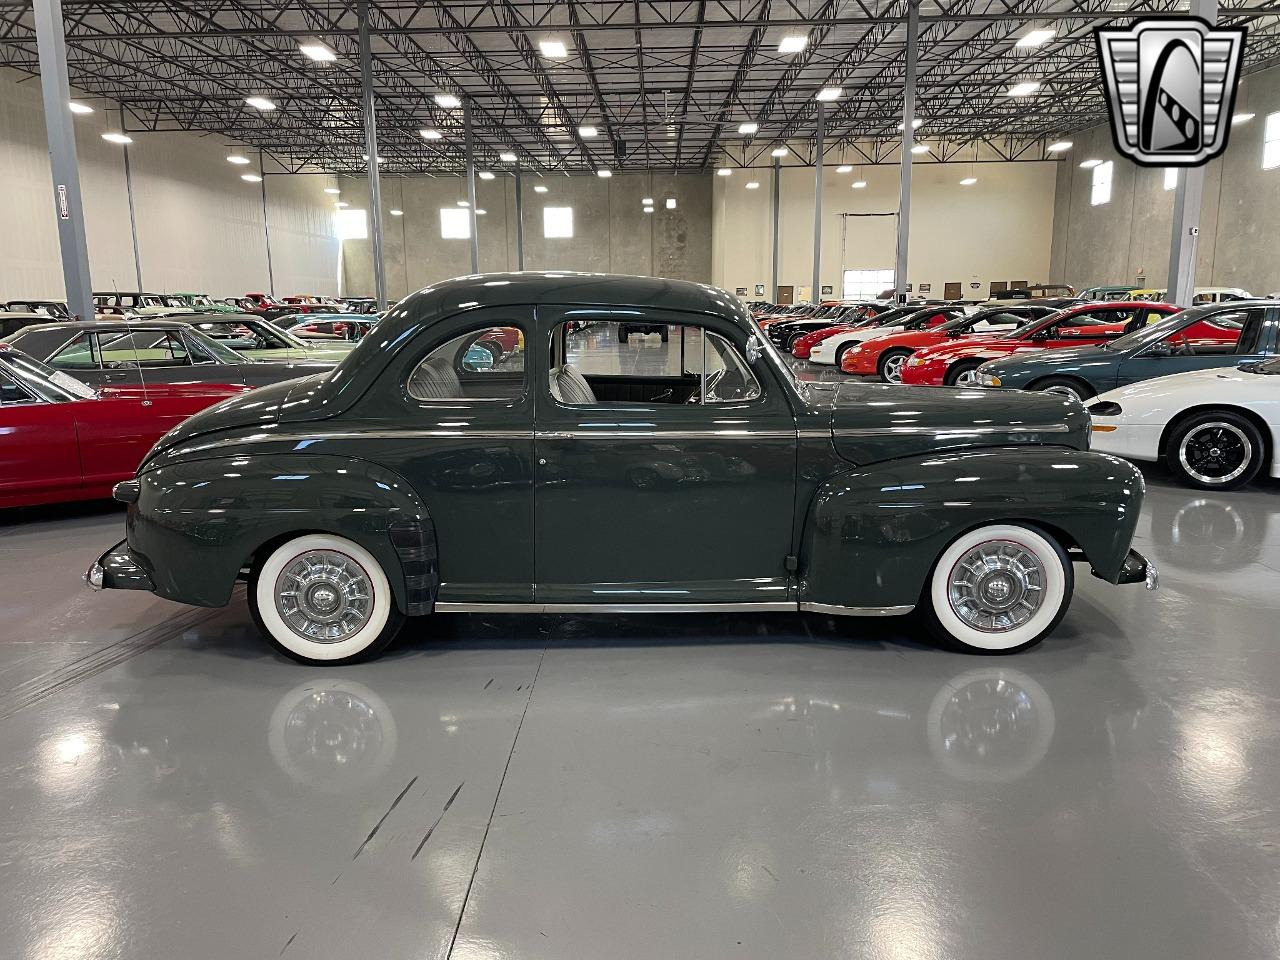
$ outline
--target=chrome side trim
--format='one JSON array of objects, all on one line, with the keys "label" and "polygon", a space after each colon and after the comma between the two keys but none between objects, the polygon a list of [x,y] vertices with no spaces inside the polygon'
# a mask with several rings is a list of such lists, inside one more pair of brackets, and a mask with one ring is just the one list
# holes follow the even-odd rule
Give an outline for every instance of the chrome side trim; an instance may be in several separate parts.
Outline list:
[{"label": "chrome side trim", "polygon": [[908,614],[914,609],[914,605],[906,605],[871,607],[856,607],[810,602],[802,602],[799,605],[800,611],[843,616],[878,617],[898,616]]},{"label": "chrome side trim", "polygon": [[656,613],[795,612],[798,606],[793,602],[772,602],[645,603],[489,603],[436,601],[434,611],[450,613]]},{"label": "chrome side trim", "polygon": [[564,431],[535,431],[535,439],[609,439],[628,438],[665,440],[670,439],[729,439],[736,438],[797,439],[797,430],[710,429],[704,430],[664,430],[660,429],[642,430],[611,429],[605,430],[576,429]]},{"label": "chrome side trim", "polygon": [[960,435],[985,435],[1019,433],[1065,433],[1070,431],[1069,425],[1062,423],[1054,424],[969,427],[948,428],[917,426],[894,426],[866,429],[838,429],[834,431],[837,437],[876,437],[888,435],[933,435],[937,436]]}]

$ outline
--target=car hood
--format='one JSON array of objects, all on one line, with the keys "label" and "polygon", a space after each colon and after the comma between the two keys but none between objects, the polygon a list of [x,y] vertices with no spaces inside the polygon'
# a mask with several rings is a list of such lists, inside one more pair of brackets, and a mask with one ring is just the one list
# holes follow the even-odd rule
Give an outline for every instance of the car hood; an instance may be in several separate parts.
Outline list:
[{"label": "car hood", "polygon": [[1027,444],[1051,444],[1087,450],[1090,419],[1079,400],[1055,394],[1031,393],[847,382],[832,393],[830,420],[834,446],[842,458],[860,465],[952,449]]},{"label": "car hood", "polygon": [[261,387],[220,402],[197,413],[176,426],[159,439],[139,468],[139,473],[160,454],[184,446],[190,446],[190,441],[205,442],[227,432],[256,428],[266,431],[274,429],[284,413],[313,395],[326,375],[315,376],[285,381]]},{"label": "car hood", "polygon": [[1028,351],[1026,356],[1014,356],[997,361],[1000,365],[1014,365],[1032,367],[1039,369],[1064,366],[1101,359],[1105,360],[1114,359],[1116,354],[1096,346],[1087,347],[1081,346],[1047,350]]},{"label": "car hood", "polygon": [[1275,382],[1279,377],[1242,371],[1237,367],[1224,367],[1177,373],[1138,382],[1103,393],[1089,403],[1117,402],[1129,413],[1133,401],[1145,402],[1158,409],[1168,410],[1172,398],[1182,403],[1240,401],[1255,390],[1261,392],[1268,401],[1274,396]]}]

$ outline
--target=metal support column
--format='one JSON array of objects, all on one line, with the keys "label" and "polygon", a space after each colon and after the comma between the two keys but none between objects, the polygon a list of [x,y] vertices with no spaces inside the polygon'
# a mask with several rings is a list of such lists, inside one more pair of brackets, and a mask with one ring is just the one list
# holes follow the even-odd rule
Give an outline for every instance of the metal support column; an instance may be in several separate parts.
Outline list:
[{"label": "metal support column", "polygon": [[820,100],[817,104],[816,134],[814,232],[813,263],[811,299],[814,303],[820,302],[820,275],[822,228],[824,132],[824,104]]},{"label": "metal support column", "polygon": [[779,296],[780,206],[780,181],[781,157],[774,157],[772,193],[772,301],[776,306]]},{"label": "metal support column", "polygon": [[[140,256],[134,196],[128,144],[122,145],[127,198],[129,211],[133,254],[135,265],[136,289],[140,292],[144,290],[140,261]],[[120,129],[124,131],[124,108],[120,107]]]},{"label": "metal support column", "polygon": [[268,274],[268,292],[274,299],[275,293],[273,267],[271,253],[268,213],[267,194],[263,150],[258,151],[260,185],[260,193],[263,219],[266,256],[266,263]]},{"label": "metal support column", "polygon": [[479,274],[478,242],[476,205],[477,206],[475,175],[474,141],[472,125],[472,113],[470,100],[466,99],[464,103],[465,146],[467,187],[469,207],[471,273]]},{"label": "metal support column", "polygon": [[83,319],[92,319],[94,314],[80,182],[72,116],[68,106],[70,95],[61,0],[35,0],[34,7],[41,86],[47,134],[65,290],[70,311]]},{"label": "metal support column", "polygon": [[906,301],[910,221],[912,148],[914,144],[914,123],[917,65],[917,47],[919,31],[919,0],[909,0],[907,26],[903,116],[900,167],[900,184],[895,265],[895,298],[900,302]]},{"label": "metal support column", "polygon": [[370,200],[370,212],[375,289],[379,311],[387,308],[387,295],[384,260],[381,195],[378,162],[378,145],[372,71],[372,60],[369,31],[369,8],[367,0],[361,0],[358,4],[358,34],[365,146],[368,157],[367,165]]},{"label": "metal support column", "polygon": [[522,179],[520,166],[517,161],[515,172],[515,213],[517,270],[524,271],[524,237],[522,191]]},{"label": "metal support column", "polygon": [[[1197,245],[1204,180],[1204,166],[1179,168],[1173,207],[1171,248],[1165,299],[1169,303],[1190,306],[1194,295]],[[1218,0],[1191,0],[1190,15],[1205,20],[1211,25],[1217,23]],[[1223,117],[1221,122],[1230,122],[1229,117]]]}]

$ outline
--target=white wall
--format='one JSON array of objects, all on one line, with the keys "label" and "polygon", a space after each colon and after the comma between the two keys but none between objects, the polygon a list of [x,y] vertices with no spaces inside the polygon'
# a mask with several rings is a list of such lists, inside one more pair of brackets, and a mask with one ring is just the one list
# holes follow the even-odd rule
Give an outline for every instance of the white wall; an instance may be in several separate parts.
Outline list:
[{"label": "white wall", "polygon": [[[941,296],[946,282],[962,282],[964,295],[986,296],[990,282],[1020,280],[1039,283],[1049,278],[1056,162],[983,162],[973,164],[914,162],[907,280],[918,290],[923,282],[931,286],[930,295]],[[856,167],[852,174],[837,174],[830,158],[823,177],[823,231],[821,283],[841,293],[841,229],[846,220],[843,269],[893,269],[895,254],[896,217],[840,217],[841,213],[897,213],[899,168],[896,164]],[[713,254],[713,282],[730,290],[763,283],[771,297],[771,213],[772,167],[749,170],[736,169],[729,177],[716,177],[713,206],[715,248]],[[812,281],[814,174],[812,167],[782,167],[779,284],[810,288]],[[972,172],[979,183],[963,188],[958,182]],[[854,191],[850,184],[860,177],[868,187]],[[755,179],[761,186],[747,191],[746,183]]]},{"label": "white wall", "polygon": [[[218,138],[184,133],[134,133],[130,151],[144,286],[157,291],[193,290],[223,296],[268,289],[260,186],[239,180],[240,169],[224,160],[231,149]],[[0,300],[27,296],[63,298],[64,291],[39,82],[12,71],[0,70],[0,170],[4,170],[8,199],[0,216]],[[322,192],[333,180],[322,176],[268,176],[268,213],[276,292],[282,295],[297,293],[335,294],[338,286],[338,242],[332,237],[331,198]],[[101,140],[103,130],[118,129],[116,113],[105,115],[100,107],[94,114],[74,116],[93,289],[136,289],[121,147]]]}]

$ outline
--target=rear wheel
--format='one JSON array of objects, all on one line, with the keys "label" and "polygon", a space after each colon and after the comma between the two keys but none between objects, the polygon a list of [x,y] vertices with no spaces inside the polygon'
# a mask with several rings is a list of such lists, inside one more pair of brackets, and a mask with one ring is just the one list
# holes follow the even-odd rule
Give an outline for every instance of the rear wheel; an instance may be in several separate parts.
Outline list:
[{"label": "rear wheel", "polygon": [[1165,457],[1170,470],[1188,485],[1202,489],[1228,490],[1243,486],[1258,474],[1265,456],[1265,440],[1258,428],[1246,418],[1230,411],[1206,411],[1186,418],[1175,426],[1167,441]]},{"label": "rear wheel", "polygon": [[1096,396],[1096,392],[1088,384],[1083,381],[1068,377],[1050,377],[1035,384],[1032,389],[1043,392],[1056,394],[1073,398],[1082,402]]},{"label": "rear wheel", "polygon": [[255,567],[248,589],[249,606],[257,626],[279,652],[302,663],[334,665],[345,664],[373,657],[389,645],[405,620],[395,605],[388,578],[376,558],[353,541],[327,534],[306,534],[282,544]]},{"label": "rear wheel", "polygon": [[967,387],[975,385],[977,381],[977,371],[982,362],[976,361],[960,364],[956,364],[946,374],[944,380],[945,384],[950,386]]},{"label": "rear wheel", "polygon": [[889,350],[882,355],[878,364],[878,373],[881,380],[890,383],[901,383],[902,377],[902,371],[911,354],[911,350]]},{"label": "rear wheel", "polygon": [[969,653],[990,654],[1019,652],[1037,644],[1059,624],[1070,602],[1075,582],[1071,561],[1058,543],[1029,527],[1013,524],[992,524],[972,530],[956,539],[939,557],[924,591],[924,616],[932,632],[943,642]]}]

